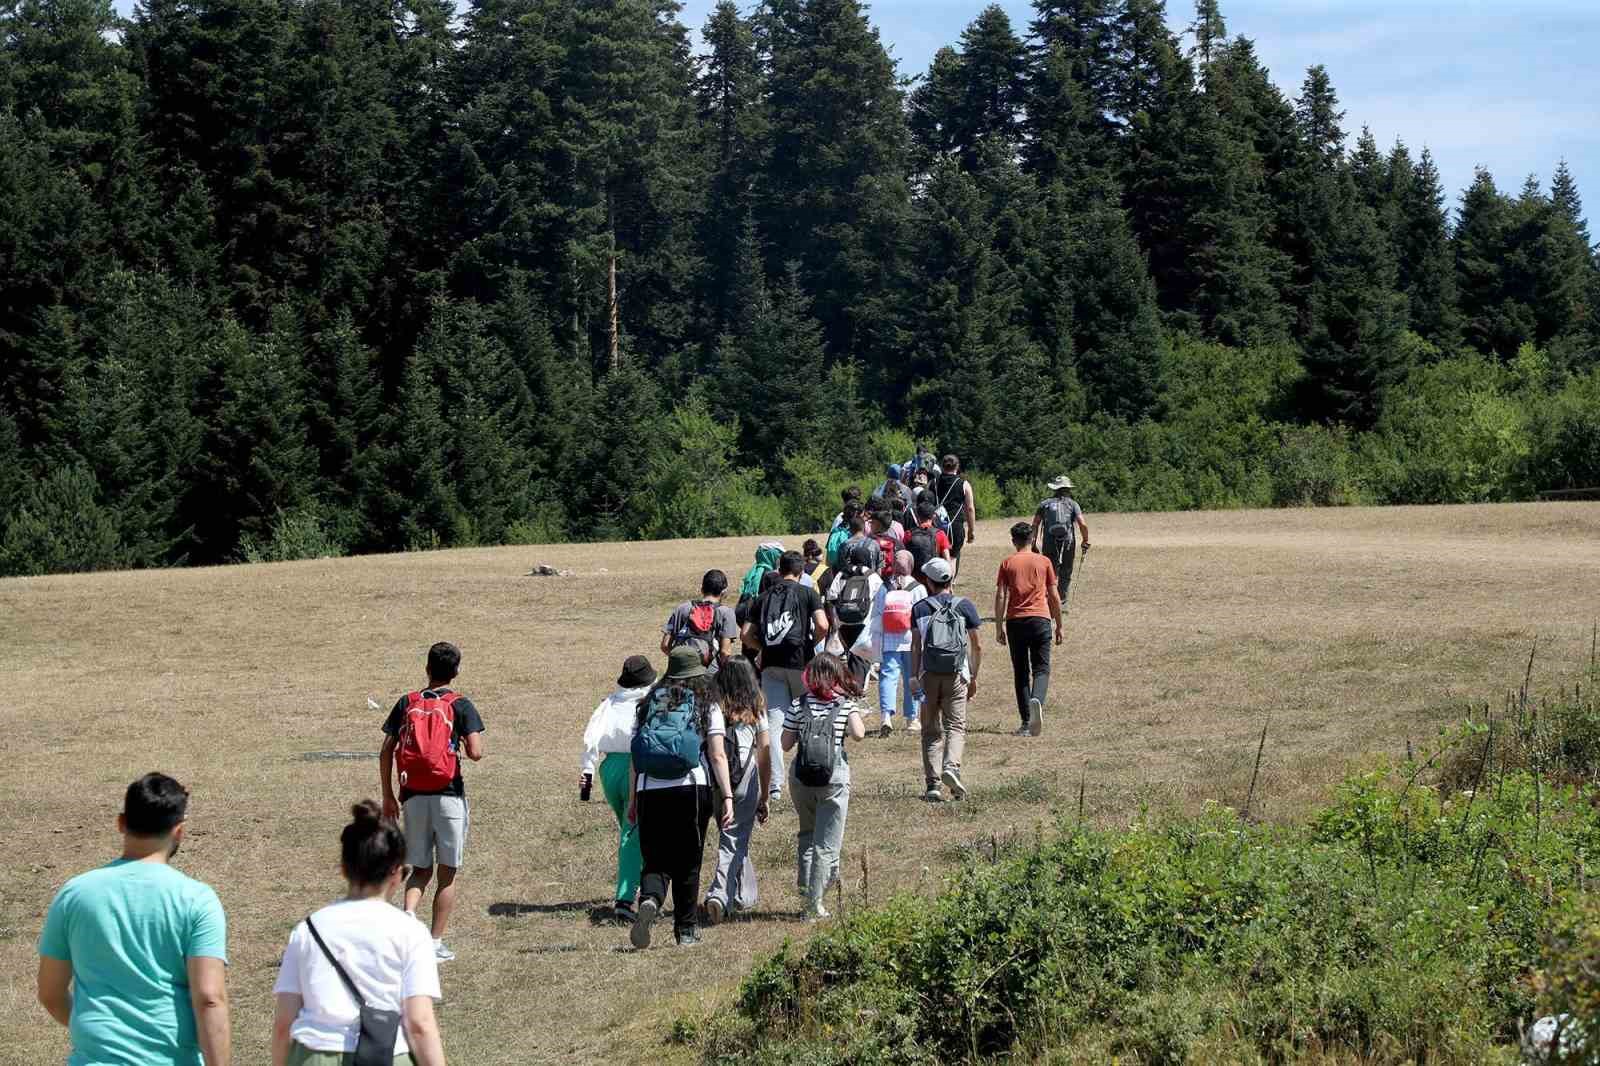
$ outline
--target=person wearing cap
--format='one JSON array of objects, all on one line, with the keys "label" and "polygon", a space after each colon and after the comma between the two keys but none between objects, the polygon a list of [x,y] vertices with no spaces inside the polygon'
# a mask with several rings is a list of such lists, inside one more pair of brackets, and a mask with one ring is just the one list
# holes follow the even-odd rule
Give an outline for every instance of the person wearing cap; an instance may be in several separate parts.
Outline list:
[{"label": "person wearing cap", "polygon": [[[982,656],[979,612],[971,600],[952,594],[953,568],[948,560],[934,557],[922,567],[929,594],[912,607],[911,692],[923,701],[921,713],[921,745],[927,802],[943,802],[941,784],[949,788],[954,799],[963,799],[967,790],[960,774],[966,735],[966,710],[969,700],[976,697]],[[969,647],[958,672],[938,673],[927,670],[924,652],[934,614],[947,607],[955,609],[966,629]]]},{"label": "person wearing cap", "polygon": [[603,793],[618,822],[619,840],[613,913],[618,920],[631,923],[635,917],[634,900],[639,884],[642,862],[637,829],[626,817],[630,796],[630,747],[639,703],[656,680],[657,672],[644,655],[632,655],[624,661],[616,689],[599,704],[592,714],[584,733],[579,785],[581,789],[591,784],[597,768]]},{"label": "person wearing cap", "polygon": [[637,950],[650,947],[652,927],[670,891],[674,901],[674,934],[679,946],[697,946],[700,875],[708,822],[715,811],[723,831],[734,824],[734,799],[724,738],[727,731],[714,680],[695,648],[680,645],[670,651],[666,676],[650,688],[638,703],[632,740],[638,740],[654,722],[690,707],[689,724],[700,737],[700,760],[686,774],[676,777],[653,776],[636,764],[632,768],[628,821],[638,828],[642,865],[639,895],[629,940]]},{"label": "person wearing cap", "polygon": [[1070,602],[1068,596],[1076,551],[1076,542],[1080,533],[1083,551],[1086,555],[1090,547],[1089,533],[1081,506],[1069,494],[1075,487],[1069,476],[1063,475],[1048,483],[1053,495],[1041,502],[1032,521],[1031,542],[1034,552],[1040,552],[1040,535],[1043,530],[1043,553],[1056,569],[1058,595],[1062,603],[1063,612],[1067,611]]},{"label": "person wearing cap", "polygon": [[911,508],[912,500],[910,488],[902,482],[902,467],[897,464],[889,464],[886,469],[886,480],[873,491],[871,499],[884,502],[890,521],[898,521],[901,515]]}]

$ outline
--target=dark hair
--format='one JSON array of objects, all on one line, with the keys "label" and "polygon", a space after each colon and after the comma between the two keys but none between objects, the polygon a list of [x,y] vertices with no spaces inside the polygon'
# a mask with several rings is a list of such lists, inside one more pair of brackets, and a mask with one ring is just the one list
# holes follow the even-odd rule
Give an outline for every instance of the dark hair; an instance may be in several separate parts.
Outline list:
[{"label": "dark hair", "polygon": [[930,590],[942,590],[947,589],[953,584],[953,577],[942,582],[932,576],[924,571],[923,575],[927,580]]},{"label": "dark hair", "polygon": [[802,557],[809,558],[822,555],[822,549],[819,543],[814,539],[807,539],[802,546]]},{"label": "dark hair", "polygon": [[781,578],[778,570],[768,570],[762,575],[758,588],[758,596],[763,595],[770,589],[780,582]]},{"label": "dark hair", "polygon": [[663,699],[667,706],[674,706],[687,697],[693,699],[696,707],[695,726],[703,738],[708,727],[708,713],[712,704],[717,702],[716,681],[714,675],[706,674],[691,678],[670,679],[662,676],[639,701],[636,708],[635,731],[643,724],[649,712],[656,705],[657,692],[665,692]]},{"label": "dark hair", "polygon": [[379,804],[372,799],[357,802],[351,809],[353,821],[341,832],[341,863],[346,877],[356,885],[377,885],[386,880],[404,861],[406,848],[403,833],[393,820],[383,818]]},{"label": "dark hair", "polygon": [[764,697],[752,664],[745,658],[739,656],[720,669],[716,676],[718,699],[728,724],[756,725],[766,712]]},{"label": "dark hair", "polygon": [[728,580],[726,574],[721,569],[711,569],[704,573],[701,584],[701,594],[708,596],[720,596],[725,592],[728,586]]},{"label": "dark hair", "polygon": [[850,502],[858,502],[862,496],[863,492],[860,486],[850,486],[842,490],[841,497],[847,506]]},{"label": "dark hair", "polygon": [[841,658],[830,653],[823,653],[813,658],[805,669],[805,678],[808,689],[823,689],[853,697],[859,696],[862,692],[853,673]]},{"label": "dark hair", "polygon": [[1015,545],[1020,546],[1028,542],[1032,536],[1032,527],[1028,522],[1020,521],[1012,526],[1010,531],[1011,537]]},{"label": "dark hair", "polygon": [[177,781],[164,773],[148,773],[131,783],[126,789],[123,814],[127,833],[134,836],[155,838],[164,837],[185,820],[189,791]]},{"label": "dark hair", "polygon": [[849,500],[844,506],[842,510],[843,517],[847,520],[852,515],[858,515],[863,513],[863,507],[859,500]]},{"label": "dark hair", "polygon": [[926,522],[933,518],[937,509],[932,499],[925,495],[916,502],[915,512],[919,522]]},{"label": "dark hair", "polygon": [[953,473],[957,471],[959,467],[959,460],[957,456],[953,454],[948,454],[943,457],[941,461],[941,465],[944,471],[949,473]]},{"label": "dark hair", "polygon": [[804,571],[804,558],[799,552],[787,551],[780,556],[778,570],[781,577],[800,576]]},{"label": "dark hair", "polygon": [[846,521],[847,527],[852,534],[861,533],[865,531],[865,517],[858,511],[848,514]]},{"label": "dark hair", "polygon": [[430,647],[427,658],[427,672],[431,682],[446,683],[454,679],[459,672],[461,653],[458,647],[448,642],[437,642]]}]

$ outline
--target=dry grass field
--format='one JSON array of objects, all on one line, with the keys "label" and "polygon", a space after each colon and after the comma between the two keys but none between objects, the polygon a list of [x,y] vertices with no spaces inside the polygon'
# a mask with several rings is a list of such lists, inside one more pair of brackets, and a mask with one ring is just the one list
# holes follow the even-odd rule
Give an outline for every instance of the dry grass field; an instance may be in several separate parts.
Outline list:
[{"label": "dry grass field", "polygon": [[[589,910],[610,898],[615,828],[606,805],[576,801],[580,729],[629,652],[655,652],[661,620],[712,565],[738,579],[752,556],[755,540],[477,550],[260,566],[0,581],[0,644],[8,653],[0,813],[0,1064],[61,1062],[67,1040],[33,1001],[36,935],[48,900],[66,877],[115,857],[114,817],[126,782],[151,768],[173,773],[194,791],[182,869],[216,886],[228,911],[237,1063],[266,1062],[271,982],[290,925],[339,891],[336,837],[352,799],[377,794],[375,760],[307,760],[312,751],[376,752],[383,707],[417,683],[428,643],[451,638],[465,650],[460,684],[484,712],[488,758],[466,769],[474,820],[441,1012],[451,1063],[465,1065],[676,1060],[662,1039],[675,1012],[707,1010],[734,987],[753,957],[804,931],[792,891],[792,813],[782,808],[756,836],[764,909],[751,920],[710,930],[700,950],[629,952],[624,930],[590,924]],[[930,889],[965,850],[1075,810],[1081,777],[1092,817],[1120,821],[1142,803],[1242,802],[1263,721],[1271,719],[1257,802],[1268,818],[1293,817],[1320,800],[1351,762],[1430,738],[1437,726],[1520,681],[1531,641],[1539,636],[1536,686],[1573,677],[1588,660],[1591,622],[1600,617],[1600,504],[1099,516],[1054,677],[1044,737],[1018,739],[1005,653],[987,646],[964,774],[973,792],[964,804],[922,804],[917,743],[902,735],[857,746],[846,852],[845,907],[899,889]],[[1007,522],[984,522],[959,585],[988,615]],[[578,571],[569,579],[522,576],[541,562]]]}]

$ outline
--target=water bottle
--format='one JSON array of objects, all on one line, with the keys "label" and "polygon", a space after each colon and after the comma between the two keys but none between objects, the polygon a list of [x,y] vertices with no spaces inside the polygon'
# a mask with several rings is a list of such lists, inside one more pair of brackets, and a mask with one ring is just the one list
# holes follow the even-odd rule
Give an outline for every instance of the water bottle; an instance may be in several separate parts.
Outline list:
[{"label": "water bottle", "polygon": [[579,797],[580,801],[587,802],[591,800],[591,794],[593,777],[593,773],[584,773],[580,784]]}]

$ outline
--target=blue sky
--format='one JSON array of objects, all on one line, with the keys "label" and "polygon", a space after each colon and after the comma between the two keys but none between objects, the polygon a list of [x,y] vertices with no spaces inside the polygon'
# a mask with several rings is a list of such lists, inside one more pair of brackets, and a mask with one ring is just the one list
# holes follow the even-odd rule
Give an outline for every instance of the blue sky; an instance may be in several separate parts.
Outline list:
[{"label": "blue sky", "polygon": [[[1351,146],[1364,123],[1386,151],[1399,136],[1416,157],[1427,144],[1438,162],[1453,206],[1479,164],[1490,168],[1500,189],[1515,192],[1531,172],[1545,184],[1563,157],[1581,186],[1592,230],[1600,230],[1600,66],[1593,57],[1600,36],[1600,0],[1222,0],[1229,33],[1251,37],[1278,85],[1293,98],[1309,65],[1324,64],[1341,99]],[[953,43],[988,0],[875,0],[869,13],[904,75],[922,74],[938,47]],[[688,0],[680,18],[697,32],[716,0]],[[1000,0],[1020,34],[1025,32],[1033,10],[1027,0]],[[1179,30],[1193,21],[1193,0],[1168,0],[1170,23]]]}]

